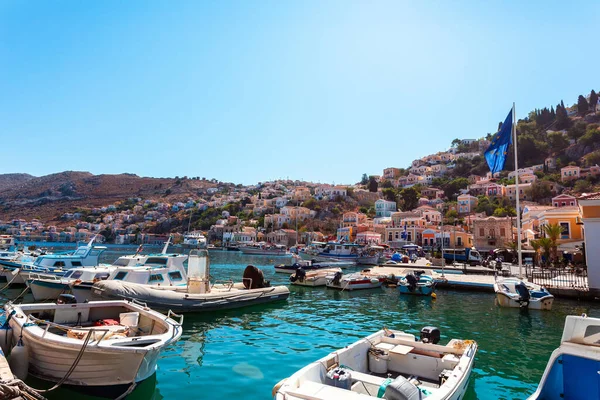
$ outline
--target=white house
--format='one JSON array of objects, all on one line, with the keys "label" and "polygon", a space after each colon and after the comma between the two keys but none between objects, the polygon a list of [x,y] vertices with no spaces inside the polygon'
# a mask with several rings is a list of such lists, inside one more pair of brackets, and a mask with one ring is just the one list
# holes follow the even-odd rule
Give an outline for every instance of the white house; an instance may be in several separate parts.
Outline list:
[{"label": "white house", "polygon": [[396,211],[397,210],[397,206],[395,201],[390,201],[382,199],[378,199],[380,200],[375,201],[375,205],[376,217],[390,217],[392,213]]}]

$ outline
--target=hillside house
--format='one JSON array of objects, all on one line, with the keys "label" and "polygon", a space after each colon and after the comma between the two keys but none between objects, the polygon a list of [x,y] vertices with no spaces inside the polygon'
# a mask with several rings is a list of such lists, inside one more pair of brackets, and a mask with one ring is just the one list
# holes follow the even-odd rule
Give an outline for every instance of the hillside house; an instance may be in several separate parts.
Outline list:
[{"label": "hillside house", "polygon": [[397,205],[395,201],[389,201],[384,199],[380,199],[375,201],[375,205],[376,217],[390,217],[392,213],[397,211]]}]

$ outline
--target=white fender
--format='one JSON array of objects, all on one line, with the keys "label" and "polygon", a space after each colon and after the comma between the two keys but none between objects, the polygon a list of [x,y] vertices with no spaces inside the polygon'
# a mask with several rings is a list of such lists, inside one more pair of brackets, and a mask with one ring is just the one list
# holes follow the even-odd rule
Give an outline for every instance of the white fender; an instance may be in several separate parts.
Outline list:
[{"label": "white fender", "polygon": [[12,349],[9,360],[9,365],[14,376],[21,380],[25,380],[28,375],[29,360],[28,355],[28,348],[20,340]]}]

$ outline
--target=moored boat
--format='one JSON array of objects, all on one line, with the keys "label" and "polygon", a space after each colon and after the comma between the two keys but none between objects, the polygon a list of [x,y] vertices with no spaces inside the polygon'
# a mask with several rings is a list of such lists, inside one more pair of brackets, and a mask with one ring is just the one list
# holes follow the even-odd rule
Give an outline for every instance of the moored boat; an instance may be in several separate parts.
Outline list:
[{"label": "moored boat", "polygon": [[274,266],[275,272],[282,273],[291,273],[296,272],[298,268],[302,268],[305,271],[311,271],[329,269],[334,268],[336,269],[349,267],[355,264],[342,261],[325,261],[319,262],[311,260],[306,260],[298,259],[300,260],[295,260],[295,262],[291,264],[282,264]]},{"label": "moored boat", "polygon": [[494,288],[498,305],[502,307],[515,308],[524,308],[542,310],[551,310],[554,298],[545,288],[539,285],[521,280],[517,278],[509,277],[511,278],[497,278],[494,284]]},{"label": "moored boat", "polygon": [[594,399],[600,398],[599,374],[600,356],[600,319],[587,317],[585,314],[581,316],[567,316],[565,322],[560,346],[552,352],[537,389],[533,395],[528,400]]},{"label": "moored boat", "polygon": [[178,340],[182,334],[181,318],[179,322],[157,312],[126,301],[102,301],[74,304],[46,303],[17,305],[8,302],[4,307],[10,329],[5,333],[12,347],[11,362],[28,363],[29,373],[43,380],[84,387],[88,390],[97,390],[97,394],[102,394],[106,391],[117,390],[124,392],[133,385],[142,381],[154,374],[158,357],[165,346]]},{"label": "moored boat", "polygon": [[177,312],[199,312],[229,309],[287,299],[290,290],[284,286],[271,286],[257,267],[249,266],[245,269],[243,278],[241,282],[226,281],[222,283],[210,283],[210,270],[207,250],[191,250],[188,262],[188,272],[184,269],[170,270],[162,268],[129,268],[115,270],[111,279],[94,283],[91,293],[92,297],[98,299],[119,299],[134,300],[146,303],[150,307],[161,310],[171,309]]},{"label": "moored boat", "polygon": [[290,276],[290,284],[298,286],[308,286],[312,287],[325,286],[327,282],[328,277],[337,273],[341,273],[341,268],[330,268],[314,270],[305,271],[304,268],[298,268],[295,273]]},{"label": "moored boat", "polygon": [[194,249],[202,249],[207,248],[207,240],[205,236],[200,232],[194,231],[195,232],[190,232],[184,235],[182,246],[183,248]]},{"label": "moored boat", "polygon": [[367,289],[380,288],[386,280],[386,277],[373,274],[368,270],[365,270],[345,275],[340,272],[327,276],[326,286],[329,288],[345,290],[354,290]]},{"label": "moored boat", "polygon": [[435,287],[435,282],[433,278],[428,275],[424,275],[423,271],[414,271],[414,273],[406,274],[406,276],[398,280],[398,288],[401,294],[406,294],[422,296],[433,296]]},{"label": "moored boat", "polygon": [[334,352],[304,367],[275,386],[273,390],[273,399],[278,400],[298,400],[302,399],[321,400],[384,398],[388,400],[427,399],[433,400],[448,399],[457,400],[463,398],[472,369],[478,345],[474,341],[452,339],[444,346],[438,344],[440,334],[438,328],[426,327],[421,330],[421,341],[416,341],[415,336],[401,331],[382,330]]},{"label": "moored boat", "polygon": [[[82,267],[74,268],[68,271],[61,277],[52,275],[34,274],[29,274],[29,279],[25,282],[30,289],[35,302],[44,302],[57,299],[62,293],[70,293],[73,287],[81,285],[86,285],[90,286],[97,281],[107,279],[110,274],[116,267],[108,266],[103,266],[95,267]],[[78,290],[79,297],[73,292],[78,302],[84,302],[88,297],[82,296]]]},{"label": "moored boat", "polygon": [[244,245],[239,246],[239,250],[244,254],[251,255],[260,255],[281,256],[285,256],[289,255],[286,246],[266,243],[264,242],[257,243]]}]

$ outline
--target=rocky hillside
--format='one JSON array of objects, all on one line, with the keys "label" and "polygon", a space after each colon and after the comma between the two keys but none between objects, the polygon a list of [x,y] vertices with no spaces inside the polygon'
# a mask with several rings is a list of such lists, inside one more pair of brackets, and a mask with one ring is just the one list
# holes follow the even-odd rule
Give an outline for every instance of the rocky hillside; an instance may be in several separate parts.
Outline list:
[{"label": "rocky hillside", "polygon": [[20,185],[24,184],[29,181],[35,178],[34,176],[28,174],[18,173],[12,173],[10,174],[4,174],[0,175],[0,193],[10,188],[18,187]]},{"label": "rocky hillside", "polygon": [[0,175],[0,220],[18,217],[27,219],[38,218],[47,221],[52,220],[66,212],[71,212],[78,207],[98,207],[133,197],[139,197],[153,199],[163,199],[167,201],[185,199],[189,196],[197,196],[199,191],[217,185],[209,181],[183,178],[154,178],[142,177],[132,174],[106,175],[94,175],[88,172],[67,171],[40,177],[35,177],[25,174],[18,174]]}]

